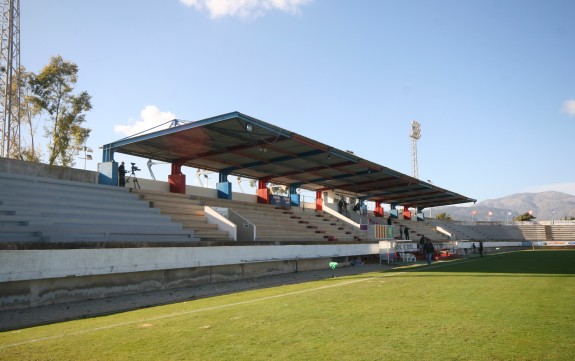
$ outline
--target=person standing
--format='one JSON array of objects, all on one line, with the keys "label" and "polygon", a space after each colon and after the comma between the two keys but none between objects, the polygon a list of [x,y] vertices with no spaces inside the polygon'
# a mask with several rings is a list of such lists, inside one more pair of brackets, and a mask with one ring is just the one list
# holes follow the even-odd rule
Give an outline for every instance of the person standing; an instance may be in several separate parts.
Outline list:
[{"label": "person standing", "polygon": [[392,225],[391,215],[389,215],[387,219],[387,225]]},{"label": "person standing", "polygon": [[483,242],[481,240],[479,243],[479,248],[478,248],[480,256],[481,257],[483,257],[483,250],[484,250],[483,246]]},{"label": "person standing", "polygon": [[407,240],[411,239],[409,237],[409,229],[406,225],[404,228],[405,239]]},{"label": "person standing", "polygon": [[404,235],[403,226],[404,225],[400,225],[399,228],[399,233],[400,239],[403,239],[403,233]]},{"label": "person standing", "polygon": [[424,250],[424,247],[426,239],[424,235],[421,236],[423,237],[421,237],[419,242],[420,250],[423,254]]},{"label": "person standing", "polygon": [[119,184],[117,184],[121,187],[125,187],[125,172],[126,174],[125,168],[123,160],[118,168],[118,176]]},{"label": "person standing", "polygon": [[426,256],[426,258],[428,265],[431,265],[433,259],[434,251],[434,247],[430,239],[426,239],[426,241],[423,247],[423,250]]},{"label": "person standing", "polygon": [[344,215],[349,218],[350,216],[348,209],[348,204],[344,199],[342,205],[343,211],[343,215]]},{"label": "person standing", "polygon": [[329,262],[329,265],[332,271],[332,278],[333,278],[337,277],[335,275],[335,270],[338,264],[339,263],[335,262],[331,261],[333,262]]}]

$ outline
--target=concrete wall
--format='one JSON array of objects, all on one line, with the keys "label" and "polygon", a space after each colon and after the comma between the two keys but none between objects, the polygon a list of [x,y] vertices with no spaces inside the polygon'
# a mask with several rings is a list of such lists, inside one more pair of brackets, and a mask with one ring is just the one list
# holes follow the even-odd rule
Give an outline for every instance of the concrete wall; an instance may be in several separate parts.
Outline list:
[{"label": "concrete wall", "polygon": [[[89,183],[98,183],[98,172],[66,167],[56,166],[51,166],[46,164],[29,162],[12,159],[0,158],[0,172],[42,177],[75,181]],[[141,188],[160,191],[169,192],[169,183],[166,181],[160,181],[141,178],[137,178]],[[216,198],[217,196],[217,189],[192,186],[186,186],[186,194]],[[249,194],[233,192],[233,200],[257,203],[257,198],[255,194]]]},{"label": "concrete wall", "polygon": [[[146,179],[140,179],[139,177],[138,182],[142,189],[152,190],[156,191],[169,192],[169,183],[162,181]],[[199,197],[217,198],[217,190],[213,188],[209,188],[187,185],[186,188],[186,194],[190,195],[201,196]],[[233,192],[232,197],[233,201],[239,201],[255,203],[257,202],[257,196],[254,194],[248,194],[236,192]]]},{"label": "concrete wall", "polygon": [[53,278],[11,282],[0,284],[0,310],[21,309],[46,305],[109,297],[122,295],[177,288],[266,276],[322,268],[328,268],[326,260],[290,260],[271,262],[177,269],[167,269],[151,271],[72,277]]},{"label": "concrete wall", "polygon": [[316,269],[327,269],[329,261],[334,257],[379,254],[379,244],[344,244],[338,245],[237,246],[204,247],[93,249],[30,250],[0,250],[0,310],[15,309],[134,293],[204,284]]},{"label": "concrete wall", "polygon": [[75,181],[89,183],[97,183],[98,176],[98,172],[84,170],[66,167],[56,166],[52,166],[40,163],[34,163],[12,159],[0,158],[0,172],[42,177]]},{"label": "concrete wall", "polygon": [[4,282],[70,277],[114,274],[174,269],[206,267],[296,259],[310,259],[353,256],[360,255],[379,254],[379,244],[349,244],[329,245],[239,246],[196,247],[134,248],[76,249],[34,250],[0,250],[0,285]]}]

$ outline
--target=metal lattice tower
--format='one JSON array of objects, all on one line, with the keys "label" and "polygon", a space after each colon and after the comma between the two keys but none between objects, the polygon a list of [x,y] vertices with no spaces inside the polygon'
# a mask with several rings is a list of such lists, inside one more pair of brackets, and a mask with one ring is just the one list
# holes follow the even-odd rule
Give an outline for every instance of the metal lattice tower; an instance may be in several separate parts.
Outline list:
[{"label": "metal lattice tower", "polygon": [[2,131],[1,157],[13,158],[20,152],[20,89],[18,77],[20,68],[20,5],[19,0],[2,0],[2,6],[0,60],[0,111]]},{"label": "metal lattice tower", "polygon": [[418,173],[417,150],[417,142],[420,138],[421,137],[421,133],[420,122],[419,124],[416,120],[412,121],[412,134],[411,132],[410,136],[412,139],[412,146],[413,168],[413,176],[418,179]]}]

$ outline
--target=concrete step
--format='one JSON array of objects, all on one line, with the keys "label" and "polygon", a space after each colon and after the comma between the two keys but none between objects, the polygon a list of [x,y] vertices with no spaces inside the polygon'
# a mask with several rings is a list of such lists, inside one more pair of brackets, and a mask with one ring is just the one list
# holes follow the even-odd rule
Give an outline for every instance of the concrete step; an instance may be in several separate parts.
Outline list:
[{"label": "concrete step", "polygon": [[95,183],[90,183],[75,181],[50,178],[30,176],[12,173],[6,173],[0,172],[0,184],[7,184],[5,185],[16,184],[18,187],[23,188],[27,187],[34,188],[67,187],[76,187],[84,189],[88,191],[91,190],[104,190],[107,192],[113,192],[128,193],[129,189],[112,186],[99,184]]},{"label": "concrete step", "polygon": [[207,231],[205,230],[198,230],[194,232],[194,236],[203,240],[206,239],[229,239],[228,234],[228,233],[224,231],[212,230]]},{"label": "concrete step", "polygon": [[323,236],[319,235],[305,236],[283,235],[267,236],[258,236],[256,237],[256,241],[261,242],[283,242],[281,241],[290,242],[326,242]]},{"label": "concrete step", "polygon": [[107,189],[95,189],[76,187],[65,187],[49,188],[43,186],[39,188],[32,188],[12,187],[8,186],[3,182],[0,191],[0,198],[4,198],[5,196],[16,195],[20,197],[31,199],[38,198],[45,198],[67,200],[77,200],[81,199],[87,201],[102,202],[105,200],[112,203],[118,202],[133,203],[138,203],[140,200],[136,195],[125,192],[118,192]]},{"label": "concrete step", "polygon": [[4,234],[0,233],[0,242],[4,243],[9,242],[21,243],[22,242],[39,242],[43,241],[43,240],[42,236],[19,235],[19,234],[14,235]]},{"label": "concrete step", "polygon": [[158,202],[166,202],[172,204],[187,204],[191,205],[204,206],[203,202],[199,200],[192,199],[187,197],[178,197],[162,194],[144,194],[140,193],[139,195],[140,199],[147,201]]},{"label": "concrete step", "polygon": [[92,200],[69,198],[65,199],[61,198],[54,198],[47,196],[33,198],[29,198],[25,196],[14,194],[9,195],[0,195],[0,205],[28,207],[30,208],[39,207],[50,208],[61,207],[76,208],[80,209],[84,208],[106,210],[120,210],[149,212],[153,213],[158,211],[149,211],[149,205],[141,201],[133,202],[134,201],[126,202],[116,199],[113,201],[109,201],[102,199],[96,200]]},{"label": "concrete step", "polygon": [[88,218],[81,216],[79,218],[71,217],[62,218],[57,216],[51,217],[30,217],[8,216],[0,216],[0,226],[5,225],[26,225],[41,228],[54,225],[63,226],[70,226],[74,225],[79,226],[107,227],[117,225],[129,225],[138,227],[143,225],[157,227],[162,227],[168,229],[180,229],[182,228],[181,224],[172,222],[165,219],[155,220],[149,219],[145,221],[135,220],[126,220],[117,218],[105,219]]},{"label": "concrete step", "polygon": [[181,223],[184,228],[194,229],[195,231],[206,230],[218,230],[218,225],[216,224],[211,224],[204,222],[186,221],[182,221]]},{"label": "concrete step", "polygon": [[192,237],[184,235],[166,235],[144,234],[77,234],[73,235],[65,234],[56,234],[54,235],[44,236],[42,241],[51,242],[104,242],[108,241],[125,242],[139,242],[143,241],[154,242],[197,242],[200,240],[196,237]]},{"label": "concrete step", "polygon": [[179,223],[191,221],[196,222],[207,222],[207,217],[203,215],[178,214],[174,214],[166,213],[161,213],[171,217],[172,221]]},{"label": "concrete step", "polygon": [[25,217],[20,217],[13,215],[0,215],[0,230],[4,227],[11,226],[27,226],[28,224],[29,218]]},{"label": "concrete step", "polygon": [[127,220],[133,220],[141,222],[145,222],[148,220],[159,220],[170,221],[169,217],[165,215],[161,215],[159,211],[153,212],[139,210],[105,210],[90,208],[49,207],[45,206],[28,207],[22,206],[10,206],[0,205],[0,214],[10,215],[22,217],[46,217],[50,218],[59,217],[70,217],[74,218],[83,217],[87,217],[95,219],[100,219],[121,218]]},{"label": "concrete step", "polygon": [[22,225],[6,225],[8,226],[4,226],[0,227],[0,236],[7,235],[15,235],[36,236],[40,236],[42,235],[40,230],[28,226]]},{"label": "concrete step", "polygon": [[161,201],[155,202],[157,201],[150,201],[150,206],[162,209],[162,211],[166,213],[175,214],[179,213],[181,214],[185,214],[204,215],[204,206],[197,205],[191,204],[174,204],[167,202]]},{"label": "concrete step", "polygon": [[177,235],[194,233],[189,230],[184,229],[180,225],[172,226],[142,225],[107,225],[104,227],[100,227],[90,224],[81,224],[65,225],[60,223],[42,227],[41,229],[35,228],[44,235],[49,234],[68,232],[69,233],[109,233],[120,234],[124,233],[137,234],[172,234]]}]

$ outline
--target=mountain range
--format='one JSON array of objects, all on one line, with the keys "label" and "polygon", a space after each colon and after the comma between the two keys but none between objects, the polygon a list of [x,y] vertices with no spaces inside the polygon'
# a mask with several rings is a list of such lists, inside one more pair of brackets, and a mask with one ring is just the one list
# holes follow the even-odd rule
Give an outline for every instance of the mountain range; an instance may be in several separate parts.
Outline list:
[{"label": "mountain range", "polygon": [[534,216],[536,221],[556,220],[575,217],[575,196],[566,193],[553,191],[535,193],[520,193],[496,199],[492,199],[479,202],[472,206],[460,207],[462,206],[450,206],[436,207],[424,210],[425,217],[429,217],[430,213],[434,217],[438,214],[443,212],[449,215],[453,220],[460,221],[500,221],[504,222],[511,221],[519,215],[529,212]]}]

